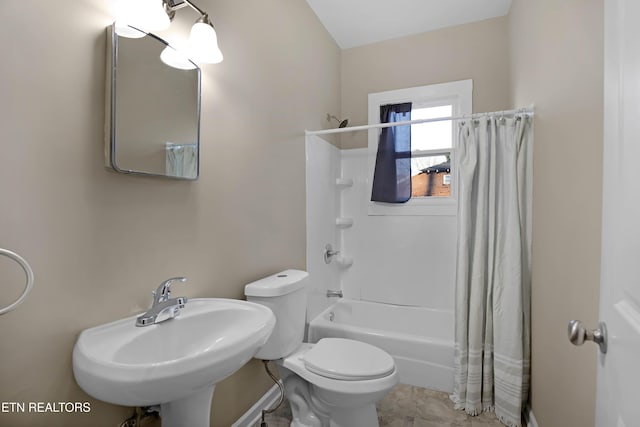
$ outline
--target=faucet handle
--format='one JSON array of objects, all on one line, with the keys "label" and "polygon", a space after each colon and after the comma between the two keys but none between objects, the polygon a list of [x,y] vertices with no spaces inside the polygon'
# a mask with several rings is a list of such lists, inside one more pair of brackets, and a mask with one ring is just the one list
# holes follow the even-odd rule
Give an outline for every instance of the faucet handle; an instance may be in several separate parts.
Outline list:
[{"label": "faucet handle", "polygon": [[325,246],[325,250],[323,254],[323,257],[326,264],[329,264],[334,256],[336,256],[341,253],[339,252],[341,251],[334,251],[332,246],[330,245],[332,244],[328,244]]},{"label": "faucet handle", "polygon": [[173,282],[185,282],[187,279],[184,277],[173,277],[162,282],[155,291],[152,292],[153,297],[155,302],[161,302],[165,301],[169,299],[171,294],[170,292],[170,288]]}]

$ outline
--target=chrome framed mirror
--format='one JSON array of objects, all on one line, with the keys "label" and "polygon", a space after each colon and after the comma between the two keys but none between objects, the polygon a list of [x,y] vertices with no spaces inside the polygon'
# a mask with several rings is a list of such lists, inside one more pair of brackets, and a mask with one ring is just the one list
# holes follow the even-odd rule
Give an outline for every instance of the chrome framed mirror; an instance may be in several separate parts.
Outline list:
[{"label": "chrome framed mirror", "polygon": [[[158,36],[129,27],[123,30],[113,25],[107,28],[107,63],[105,137],[105,166],[121,173],[147,175],[195,181],[199,175],[201,80],[201,70],[190,60],[180,58],[167,42]],[[172,52],[177,56],[167,60],[165,55]]]}]

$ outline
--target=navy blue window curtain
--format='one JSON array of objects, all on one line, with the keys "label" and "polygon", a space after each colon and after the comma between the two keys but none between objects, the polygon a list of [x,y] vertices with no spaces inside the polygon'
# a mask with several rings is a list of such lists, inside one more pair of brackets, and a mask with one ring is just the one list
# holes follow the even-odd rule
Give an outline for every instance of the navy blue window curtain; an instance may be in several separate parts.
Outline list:
[{"label": "navy blue window curtain", "polygon": [[[411,125],[406,125],[384,128],[380,135],[375,166],[371,199],[373,201],[392,203],[406,203],[411,197]],[[380,105],[380,123],[398,122],[411,120],[411,103]]]}]

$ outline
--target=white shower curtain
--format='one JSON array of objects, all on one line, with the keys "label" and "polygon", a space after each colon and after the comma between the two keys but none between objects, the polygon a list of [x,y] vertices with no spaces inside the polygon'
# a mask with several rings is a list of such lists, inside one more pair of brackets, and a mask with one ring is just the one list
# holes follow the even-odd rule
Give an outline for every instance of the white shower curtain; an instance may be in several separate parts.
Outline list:
[{"label": "white shower curtain", "polygon": [[197,144],[178,144],[167,142],[165,149],[165,163],[166,175],[171,176],[187,178],[196,178],[198,171],[198,149]]},{"label": "white shower curtain", "polygon": [[464,409],[468,414],[477,415],[484,411],[494,410],[501,422],[509,426],[520,426],[523,407],[528,398],[530,362],[530,282],[532,145],[533,139],[532,118],[523,115],[512,118],[485,117],[460,124],[458,149],[459,179],[458,240],[456,278],[455,373],[453,399],[457,409]]}]

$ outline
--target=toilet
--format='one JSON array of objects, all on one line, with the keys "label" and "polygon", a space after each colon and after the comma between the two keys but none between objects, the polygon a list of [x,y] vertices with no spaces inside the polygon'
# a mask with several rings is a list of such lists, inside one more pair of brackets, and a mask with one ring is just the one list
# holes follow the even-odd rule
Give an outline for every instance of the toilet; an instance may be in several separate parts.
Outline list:
[{"label": "toilet", "polygon": [[317,344],[303,343],[306,311],[308,273],[300,270],[287,270],[245,285],[245,294],[248,301],[264,305],[270,308],[276,317],[276,324],[271,336],[254,357],[258,359],[274,361],[278,366],[284,384],[285,394],[291,406],[293,420],[290,427],[379,427],[375,403],[387,394],[392,387],[398,383],[398,375],[393,358],[381,349],[366,343],[342,338],[323,338]]}]

